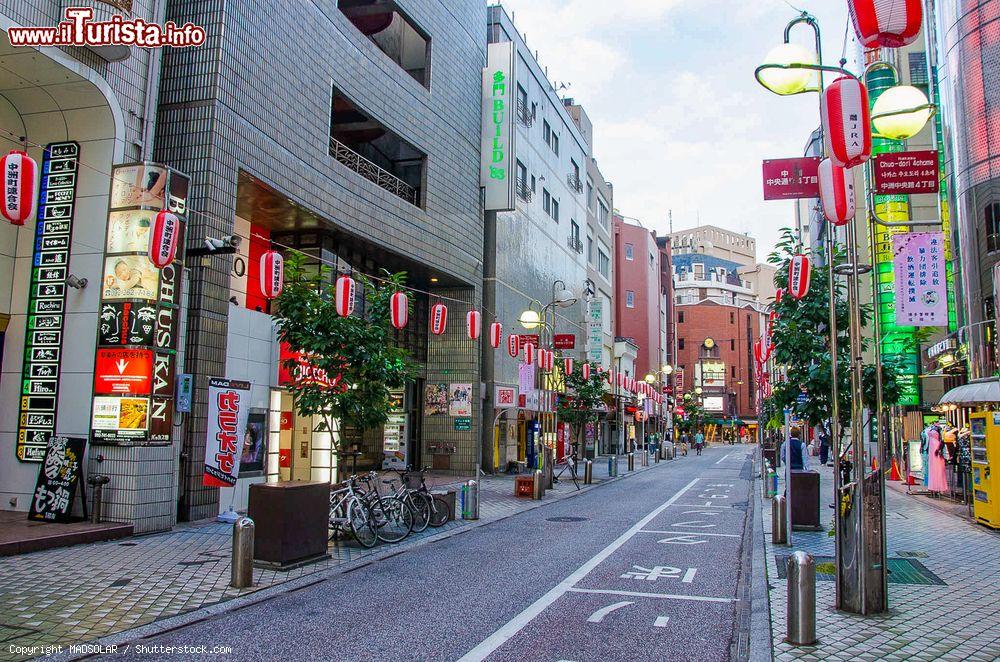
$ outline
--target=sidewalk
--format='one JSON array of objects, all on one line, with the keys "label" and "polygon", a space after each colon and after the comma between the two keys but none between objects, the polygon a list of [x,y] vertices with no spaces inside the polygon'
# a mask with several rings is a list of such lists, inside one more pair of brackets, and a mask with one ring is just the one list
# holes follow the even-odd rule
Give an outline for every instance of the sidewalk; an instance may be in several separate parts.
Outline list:
[{"label": "sidewalk", "polygon": [[832,523],[832,468],[820,466],[823,531],[792,531],[792,546],[771,545],[771,501],[761,497],[759,480],[756,484],[765,545],[774,659],[781,660],[995,660],[1000,658],[1000,601],[995,597],[1000,580],[1000,534],[891,488],[886,490],[887,553],[890,572],[888,613],[863,617],[834,610],[835,586],[832,576],[817,574],[816,590],[817,646],[795,647],[783,641],[786,630],[786,585],[783,569],[779,576],[778,557],[786,557],[793,551],[802,549],[822,561],[832,561],[835,540],[826,534]]},{"label": "sidewalk", "polygon": [[[484,477],[480,483],[480,519],[476,522],[457,520],[437,529],[429,528],[397,545],[381,544],[370,551],[349,543],[331,543],[328,560],[285,572],[255,568],[253,588],[230,589],[231,525],[208,520],[176,526],[172,531],[119,541],[85,544],[0,559],[0,659],[23,659],[23,655],[11,654],[10,646],[41,646],[89,642],[176,615],[218,604],[311,575],[319,577],[341,571],[348,564],[369,557],[373,560],[437,537],[451,535],[578,494],[567,473],[562,481],[540,501],[513,497],[513,476]],[[594,464],[594,486],[585,488],[579,475],[583,491],[609,481],[607,459]],[[619,475],[627,478],[626,462],[621,458]],[[636,473],[661,465],[651,463],[647,468],[636,465]],[[449,486],[456,490],[463,480]],[[436,490],[446,486],[437,480]]]}]

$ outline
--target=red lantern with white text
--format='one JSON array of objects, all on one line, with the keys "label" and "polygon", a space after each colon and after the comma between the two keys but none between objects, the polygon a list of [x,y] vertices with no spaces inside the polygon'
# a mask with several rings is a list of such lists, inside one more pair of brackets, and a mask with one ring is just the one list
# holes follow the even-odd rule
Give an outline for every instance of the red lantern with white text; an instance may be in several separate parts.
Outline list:
[{"label": "red lantern with white text", "polygon": [[821,113],[827,153],[835,165],[846,168],[851,168],[860,165],[869,159],[872,151],[871,123],[868,91],[864,84],[855,78],[847,76],[842,76],[829,85],[823,93],[821,107]]},{"label": "red lantern with white text", "polygon": [[511,358],[517,358],[520,352],[520,337],[516,334],[511,334],[508,338],[508,353]]},{"label": "red lantern with white text", "polygon": [[828,221],[838,226],[846,225],[855,215],[856,207],[854,184],[854,178],[851,170],[835,165],[831,159],[824,159],[820,164],[818,170],[818,178],[821,204],[824,215]]},{"label": "red lantern with white text", "polygon": [[564,374],[567,375],[572,374],[574,365],[574,360],[571,358],[564,358]]},{"label": "red lantern with white text", "polygon": [[[801,254],[797,254],[792,257],[789,266],[789,274],[788,278],[789,292],[790,296],[797,300],[803,298],[808,292],[810,284],[811,270],[810,260],[807,256]],[[770,319],[767,325],[770,328]],[[770,335],[770,329],[767,334]]]},{"label": "red lantern with white text", "polygon": [[467,334],[470,339],[477,340],[481,333],[481,313],[476,310],[470,310],[467,315]]},{"label": "red lantern with white text", "polygon": [[0,200],[0,214],[14,225],[20,226],[35,213],[35,191],[37,187],[38,173],[36,162],[24,152],[15,150],[0,159],[0,176],[2,176],[2,200]]},{"label": "red lantern with white text", "polygon": [[582,364],[582,376],[584,380],[590,380],[590,364],[586,362]]},{"label": "red lantern with white text", "polygon": [[538,348],[536,351],[537,364],[540,369],[544,370],[547,364],[546,357],[546,352],[548,351],[543,348]]},{"label": "red lantern with white text", "polygon": [[162,269],[169,265],[175,259],[180,229],[180,221],[176,215],[166,211],[161,211],[155,216],[150,233],[148,248],[148,256],[150,260],[158,269]]},{"label": "red lantern with white text", "polygon": [[267,251],[261,256],[260,265],[260,288],[264,297],[270,300],[277,298],[281,294],[283,287],[283,258],[281,254],[273,250]]},{"label": "red lantern with white text", "polygon": [[431,312],[430,330],[435,335],[442,335],[445,333],[447,321],[447,308],[444,304],[439,302],[433,305],[430,312]]},{"label": "red lantern with white text", "polygon": [[909,44],[916,40],[919,35],[923,17],[922,0],[848,0],[849,9],[854,28],[860,42],[866,48],[884,47],[889,48],[898,48]]},{"label": "red lantern with white text", "polygon": [[402,329],[407,325],[409,309],[408,298],[406,294],[402,292],[395,292],[390,299],[390,316],[392,326],[397,329]]},{"label": "red lantern with white text", "polygon": [[495,349],[500,347],[502,340],[502,324],[498,322],[494,322],[490,324],[489,335],[490,346]]},{"label": "red lantern with white text", "polygon": [[336,282],[335,300],[336,310],[339,315],[343,317],[350,316],[353,312],[355,304],[356,284],[354,280],[348,276],[339,276]]},{"label": "red lantern with white text", "polygon": [[545,369],[548,371],[552,371],[554,367],[554,362],[555,352],[551,350],[546,350],[545,361]]},{"label": "red lantern with white text", "polygon": [[535,346],[529,342],[524,345],[524,357],[525,363],[530,365],[534,363],[535,357]]}]

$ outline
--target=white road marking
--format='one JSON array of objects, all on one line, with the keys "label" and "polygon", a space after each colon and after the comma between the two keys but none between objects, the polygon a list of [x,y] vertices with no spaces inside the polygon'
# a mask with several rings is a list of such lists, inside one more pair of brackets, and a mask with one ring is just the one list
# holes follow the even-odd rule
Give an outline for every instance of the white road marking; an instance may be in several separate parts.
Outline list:
[{"label": "white road marking", "polygon": [[594,612],[587,620],[589,623],[598,623],[602,622],[605,616],[618,609],[634,604],[634,602],[628,601],[622,601],[602,608]]},{"label": "white road marking", "polygon": [[613,590],[569,588],[567,592],[590,594],[595,594],[618,595],[626,597],[640,597],[683,600],[692,601],[705,602],[728,603],[735,602],[737,598],[725,598],[691,595],[666,594]]},{"label": "white road marking", "polygon": [[711,502],[707,502],[703,504],[674,504],[683,507],[709,508],[731,509],[733,507],[728,505],[723,506],[721,505],[714,505],[713,506]]},{"label": "white road marking", "polygon": [[681,515],[694,514],[703,514],[711,516],[721,516],[721,513],[714,511],[695,510],[693,511],[685,511],[681,513]]},{"label": "white road marking", "polygon": [[669,544],[692,545],[708,543],[706,539],[697,539],[693,534],[674,536],[659,540],[658,542],[662,544]]},{"label": "white road marking", "polygon": [[582,565],[575,571],[462,657],[458,662],[477,662],[482,661],[513,637],[544,610],[573,587],[596,567],[643,529],[648,523],[674,503],[701,479],[694,478],[665,502],[644,517],[601,551]]},{"label": "white road marking", "polygon": [[737,451],[731,451],[731,452],[721,458],[717,461],[714,463],[717,465],[727,459]]},{"label": "white road marking", "polygon": [[653,627],[661,628],[665,628],[669,620],[669,616],[660,616],[655,619]]},{"label": "white road marking", "polygon": [[688,568],[684,576],[681,581],[684,583],[692,583],[697,570],[696,568]]},{"label": "white road marking", "polygon": [[664,534],[671,535],[687,535],[698,536],[729,537],[738,538],[742,536],[735,534],[709,533],[705,532],[680,532],[674,531],[652,530],[644,530],[640,533]]},{"label": "white road marking", "polygon": [[713,528],[717,525],[713,523],[704,522],[704,523],[700,520],[689,520],[684,522],[680,522],[670,525],[674,527],[685,526],[689,526],[692,528]]}]

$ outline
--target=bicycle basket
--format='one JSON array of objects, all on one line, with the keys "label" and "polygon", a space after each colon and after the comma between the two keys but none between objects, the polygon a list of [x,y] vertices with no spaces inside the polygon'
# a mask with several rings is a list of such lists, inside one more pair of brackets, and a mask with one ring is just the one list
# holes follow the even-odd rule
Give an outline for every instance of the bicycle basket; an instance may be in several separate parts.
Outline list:
[{"label": "bicycle basket", "polygon": [[421,476],[413,474],[408,474],[405,478],[405,485],[407,489],[415,490],[421,488]]}]

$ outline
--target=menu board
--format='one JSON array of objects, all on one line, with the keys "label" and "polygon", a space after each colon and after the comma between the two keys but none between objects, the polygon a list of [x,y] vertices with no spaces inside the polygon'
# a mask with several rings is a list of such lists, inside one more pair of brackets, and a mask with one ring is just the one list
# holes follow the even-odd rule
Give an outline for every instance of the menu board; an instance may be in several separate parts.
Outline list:
[{"label": "menu board", "polygon": [[[44,463],[40,470],[31,502],[28,519],[33,520],[64,523],[72,521],[72,512],[74,499],[78,486],[83,497],[83,473],[82,466],[86,439],[54,436],[49,439],[43,455]],[[86,499],[82,498],[84,511],[86,517]]]},{"label": "menu board", "polygon": [[20,397],[16,456],[23,462],[41,462],[45,454],[48,440],[55,433],[66,294],[80,148],[77,142],[50,143],[45,149],[43,155],[31,278],[28,294],[27,321]]}]

